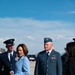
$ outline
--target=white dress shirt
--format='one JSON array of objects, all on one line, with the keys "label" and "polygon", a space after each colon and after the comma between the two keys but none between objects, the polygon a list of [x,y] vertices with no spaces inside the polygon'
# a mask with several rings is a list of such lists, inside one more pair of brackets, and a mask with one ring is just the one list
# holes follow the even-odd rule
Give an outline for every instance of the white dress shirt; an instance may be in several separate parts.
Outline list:
[{"label": "white dress shirt", "polygon": [[49,56],[52,50],[50,50],[45,52],[48,53]]},{"label": "white dress shirt", "polygon": [[13,51],[11,52],[12,53],[8,52],[8,58],[10,62],[10,55],[11,53],[13,57]]}]

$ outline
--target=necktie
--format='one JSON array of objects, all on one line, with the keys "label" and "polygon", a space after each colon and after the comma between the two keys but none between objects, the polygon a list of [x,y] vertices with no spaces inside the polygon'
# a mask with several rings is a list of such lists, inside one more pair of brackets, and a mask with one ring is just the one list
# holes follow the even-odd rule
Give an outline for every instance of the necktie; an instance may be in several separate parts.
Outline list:
[{"label": "necktie", "polygon": [[47,57],[49,57],[49,52],[47,52]]},{"label": "necktie", "polygon": [[10,52],[10,62],[12,62],[12,58],[13,58],[12,54]]}]

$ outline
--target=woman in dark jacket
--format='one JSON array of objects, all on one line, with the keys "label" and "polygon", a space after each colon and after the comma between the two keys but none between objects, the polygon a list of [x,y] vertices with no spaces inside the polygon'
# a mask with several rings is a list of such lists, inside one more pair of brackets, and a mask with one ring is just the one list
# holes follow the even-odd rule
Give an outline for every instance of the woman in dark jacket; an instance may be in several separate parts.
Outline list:
[{"label": "woman in dark jacket", "polygon": [[68,42],[66,46],[66,50],[68,57],[67,68],[66,72],[67,74],[65,75],[75,75],[75,42],[69,42],[69,44]]}]

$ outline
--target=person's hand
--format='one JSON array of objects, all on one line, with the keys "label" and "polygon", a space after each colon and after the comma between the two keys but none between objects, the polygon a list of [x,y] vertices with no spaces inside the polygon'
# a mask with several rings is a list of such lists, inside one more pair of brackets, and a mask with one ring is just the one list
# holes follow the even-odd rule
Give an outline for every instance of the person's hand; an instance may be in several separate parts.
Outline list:
[{"label": "person's hand", "polygon": [[10,75],[14,75],[14,72],[12,71],[10,71]]}]

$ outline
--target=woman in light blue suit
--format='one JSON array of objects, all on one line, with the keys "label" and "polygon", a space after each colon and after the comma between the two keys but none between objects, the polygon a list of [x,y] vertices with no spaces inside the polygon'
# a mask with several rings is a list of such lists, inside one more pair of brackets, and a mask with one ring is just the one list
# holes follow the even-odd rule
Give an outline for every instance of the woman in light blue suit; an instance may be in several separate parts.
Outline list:
[{"label": "woman in light blue suit", "polygon": [[16,66],[14,74],[12,74],[12,72],[9,73],[12,75],[30,75],[30,66],[29,61],[27,57],[28,51],[27,46],[24,44],[20,44],[17,46],[17,50],[16,48],[18,55],[19,56],[15,58],[16,62]]}]

